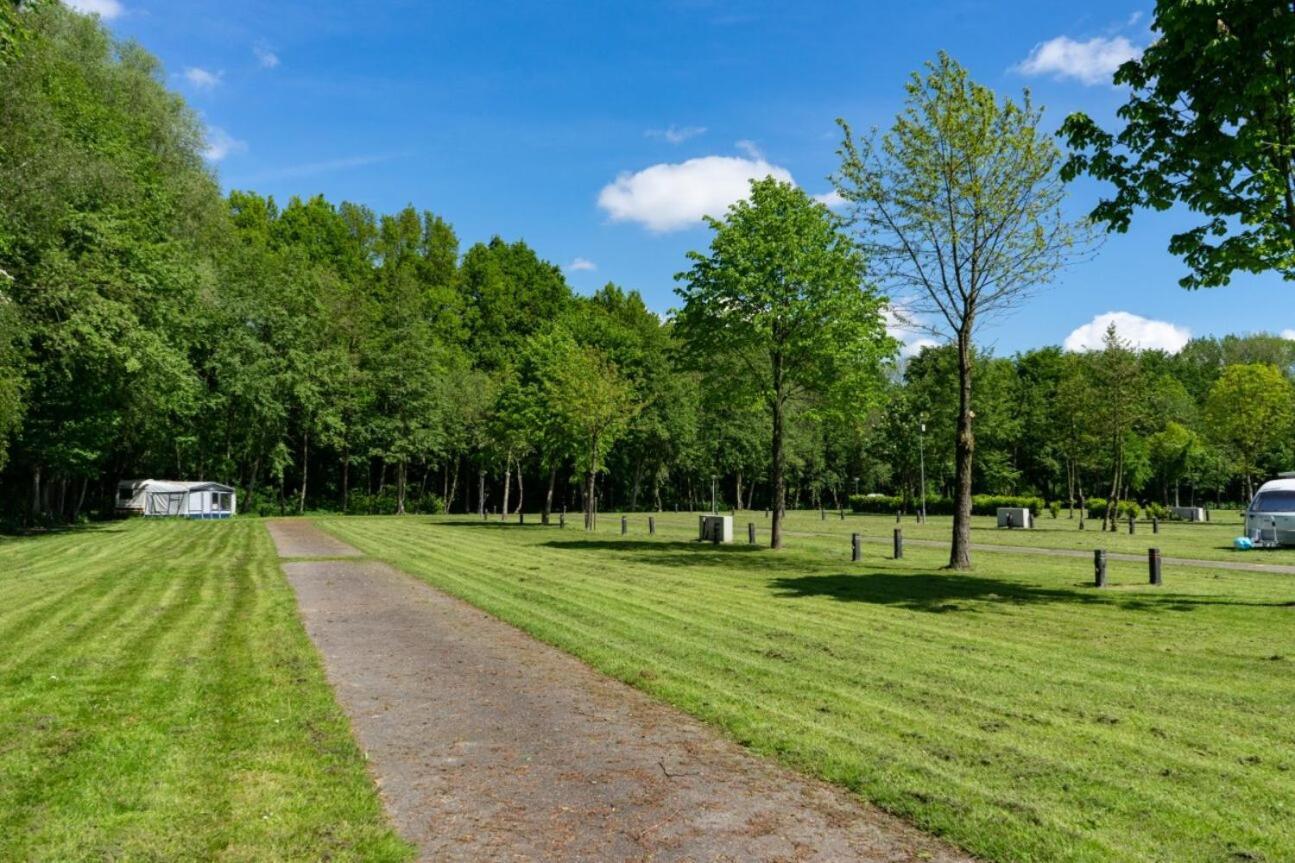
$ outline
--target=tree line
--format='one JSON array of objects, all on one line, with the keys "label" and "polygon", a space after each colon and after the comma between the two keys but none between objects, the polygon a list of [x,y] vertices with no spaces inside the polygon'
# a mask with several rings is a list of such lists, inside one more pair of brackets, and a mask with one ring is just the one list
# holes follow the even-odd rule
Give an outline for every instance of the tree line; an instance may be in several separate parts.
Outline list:
[{"label": "tree line", "polygon": [[[856,141],[844,123],[838,189],[848,208],[841,218],[791,185],[765,178],[722,217],[709,220],[711,241],[678,276],[681,310],[665,319],[614,283],[583,297],[525,242],[496,238],[464,248],[447,218],[412,206],[391,214],[319,197],[279,202],[245,189],[223,194],[203,157],[203,128],[193,112],[164,86],[160,64],[136,44],[116,42],[97,22],[53,4],[4,3],[0,44],[0,476],[5,520],[32,526],[110,513],[117,480],[150,476],[220,480],[238,486],[244,512],[508,512],[580,509],[591,524],[600,510],[770,508],[776,547],[783,508],[845,506],[849,494],[947,495],[965,527],[972,492],[1038,495],[1070,505],[1087,497],[1185,502],[1242,500],[1258,479],[1293,463],[1295,342],[1266,335],[1195,339],[1177,354],[1136,350],[1109,331],[1103,350],[1069,354],[1054,346],[998,358],[975,347],[974,326],[1017,302],[1087,250],[1087,226],[1061,219],[1061,174],[1087,165],[1066,164],[1028,101],[999,100],[943,55],[909,83],[907,109],[878,141]],[[902,360],[886,330],[886,289],[917,296],[948,342]],[[1075,119],[1072,134],[1098,134]]]}]

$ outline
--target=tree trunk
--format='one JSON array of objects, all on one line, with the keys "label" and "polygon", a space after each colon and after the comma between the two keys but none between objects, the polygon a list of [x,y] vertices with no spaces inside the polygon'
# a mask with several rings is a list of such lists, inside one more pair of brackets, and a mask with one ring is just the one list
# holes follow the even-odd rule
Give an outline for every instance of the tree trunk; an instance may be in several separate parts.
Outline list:
[{"label": "tree trunk", "polygon": [[41,514],[42,482],[41,470],[40,464],[33,467],[32,480],[31,514],[34,519],[38,519]]},{"label": "tree trunk", "polygon": [[518,494],[516,512],[522,513],[524,505],[524,493],[523,476],[520,459],[515,463],[516,469]]},{"label": "tree trunk", "polygon": [[511,487],[511,470],[512,466],[511,453],[506,453],[506,460],[502,504],[500,512],[500,521],[507,519]]},{"label": "tree trunk", "polygon": [[396,515],[405,515],[406,474],[407,470],[406,460],[402,459],[397,466],[397,502]]},{"label": "tree trunk", "polygon": [[341,464],[341,496],[342,512],[347,513],[349,505],[349,454],[344,450],[342,455]]},{"label": "tree trunk", "polygon": [[596,527],[596,514],[595,489],[596,473],[593,468],[596,463],[597,443],[597,437],[593,436],[590,440],[589,449],[589,458],[585,481],[585,498],[584,503],[585,529],[593,531]]},{"label": "tree trunk", "polygon": [[785,510],[785,470],[783,444],[784,419],[782,357],[780,353],[774,352],[772,358],[772,375],[773,393],[772,406],[771,479],[771,489],[772,493],[770,543],[771,549],[780,549],[782,545],[782,522]]},{"label": "tree trunk", "polygon": [[83,506],[86,494],[88,483],[88,477],[83,476],[76,504],[72,514],[72,521],[75,522],[79,516]]},{"label": "tree trunk", "polygon": [[553,465],[550,470],[547,489],[545,494],[541,517],[542,524],[548,525],[549,523],[556,482],[557,468]]},{"label": "tree trunk", "polygon": [[741,471],[737,471],[735,477],[735,500],[734,505],[736,509],[742,509],[743,499],[743,479]]},{"label": "tree trunk", "polygon": [[638,459],[636,463],[629,507],[630,511],[637,511],[638,507],[638,500],[640,492],[643,467],[642,459]]},{"label": "tree trunk", "polygon": [[949,568],[957,570],[971,569],[970,542],[971,501],[973,460],[975,443],[972,425],[972,385],[971,322],[968,318],[959,334],[957,342],[959,382],[959,411],[955,444],[955,502]]},{"label": "tree trunk", "polygon": [[454,463],[449,490],[444,499],[445,510],[447,514],[451,512],[454,499],[456,495],[461,459],[456,457]]},{"label": "tree trunk", "polygon": [[308,472],[308,432],[303,432],[302,451],[301,482],[299,498],[298,513],[303,514],[307,492]]},{"label": "tree trunk", "polygon": [[479,471],[478,500],[478,515],[484,517],[485,513],[485,485],[486,471],[482,467]]}]

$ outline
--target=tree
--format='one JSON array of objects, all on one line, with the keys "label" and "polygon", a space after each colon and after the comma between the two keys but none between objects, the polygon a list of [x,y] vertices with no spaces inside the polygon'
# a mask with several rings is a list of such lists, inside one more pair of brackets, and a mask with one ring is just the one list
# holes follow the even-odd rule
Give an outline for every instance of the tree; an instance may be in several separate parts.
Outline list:
[{"label": "tree", "polygon": [[1144,396],[1145,388],[1138,355],[1129,343],[1120,337],[1113,323],[1106,329],[1102,350],[1093,356],[1093,412],[1098,424],[1097,436],[1107,452],[1110,481],[1104,526],[1115,530],[1118,514],[1118,502],[1127,483],[1129,437],[1145,414]]},{"label": "tree", "polygon": [[975,439],[973,429],[973,336],[978,323],[1017,304],[1039,286],[1051,280],[1075,252],[1083,231],[1062,216],[1063,187],[1058,172],[1061,153],[1038,129],[1041,115],[1025,93],[1021,104],[997,99],[991,90],[972,82],[961,66],[942,52],[923,77],[915,73],[907,86],[906,109],[880,141],[857,142],[844,119],[840,170],[834,181],[840,195],[849,202],[867,252],[910,311],[915,322],[957,345],[959,380],[954,523],[949,567],[970,568],[970,517]]},{"label": "tree", "polygon": [[864,259],[855,245],[839,230],[835,216],[797,187],[768,178],[751,182],[750,198],[733,204],[723,220],[706,219],[714,233],[708,255],[690,251],[691,269],[676,276],[684,306],[678,317],[678,332],[696,358],[730,356],[744,373],[729,382],[766,402],[771,415],[770,486],[772,499],[771,548],[781,548],[786,489],[784,436],[789,402],[802,394],[842,392],[866,399],[877,368],[893,351],[893,342],[886,336],[881,313],[885,302],[864,282]]},{"label": "tree", "polygon": [[554,371],[546,389],[553,409],[580,444],[576,451],[577,470],[584,476],[584,521],[587,530],[592,530],[596,525],[595,485],[597,476],[604,468],[607,453],[640,407],[633,399],[632,388],[597,347],[572,345]]},{"label": "tree", "polygon": [[1103,130],[1083,112],[1068,116],[1060,132],[1073,151],[1062,173],[1068,179],[1085,173],[1114,185],[1114,196],[1100,201],[1091,216],[1112,231],[1126,232],[1135,209],[1165,210],[1180,202],[1204,217],[1204,223],[1170,237],[1169,251],[1184,258],[1191,272],[1179,281],[1186,289],[1227,285],[1234,272],[1276,271],[1288,280],[1295,279],[1295,5],[1274,0],[1157,0],[1153,27],[1159,35],[1138,59],[1128,61],[1115,72],[1114,83],[1130,87],[1128,99],[1118,112],[1126,125],[1116,134]]},{"label": "tree", "polygon": [[1259,471],[1261,455],[1276,442],[1290,435],[1292,419],[1295,415],[1295,394],[1290,383],[1275,366],[1261,364],[1241,364],[1227,367],[1209,392],[1204,409],[1209,435],[1233,457],[1233,470],[1243,477],[1246,499],[1253,497],[1253,476]]}]

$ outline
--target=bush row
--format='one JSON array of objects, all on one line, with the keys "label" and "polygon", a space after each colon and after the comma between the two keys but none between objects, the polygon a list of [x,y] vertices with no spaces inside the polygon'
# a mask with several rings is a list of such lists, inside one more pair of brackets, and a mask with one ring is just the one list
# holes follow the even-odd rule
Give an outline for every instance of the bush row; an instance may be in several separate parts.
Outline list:
[{"label": "bush row", "polygon": [[[1036,518],[1046,509],[1054,518],[1067,508],[1067,502],[1060,500],[1046,502],[1042,497],[1026,496],[972,495],[972,515],[996,515],[999,508],[1029,508]],[[856,513],[892,514],[904,507],[902,499],[896,496],[852,495],[849,500],[852,511]],[[1166,519],[1171,517],[1169,508],[1157,503],[1149,503],[1143,506],[1132,500],[1122,500],[1117,503],[1117,518],[1155,518]],[[944,497],[927,497],[926,510],[929,515],[953,515],[954,500]],[[1101,518],[1106,515],[1107,503],[1106,499],[1093,497],[1086,500],[1087,518]],[[914,511],[919,504],[912,500],[907,508]]]},{"label": "bush row", "polygon": [[[1029,496],[972,495],[972,511],[974,515],[995,515],[999,507],[1029,508],[1036,517],[1045,507],[1044,498]],[[852,511],[856,513],[880,513],[891,514],[902,508],[902,499],[896,496],[880,496],[852,495],[849,499]],[[954,510],[954,499],[943,497],[927,497],[926,502],[926,510],[929,515],[952,515]],[[907,508],[914,509],[920,505],[914,500]]]}]

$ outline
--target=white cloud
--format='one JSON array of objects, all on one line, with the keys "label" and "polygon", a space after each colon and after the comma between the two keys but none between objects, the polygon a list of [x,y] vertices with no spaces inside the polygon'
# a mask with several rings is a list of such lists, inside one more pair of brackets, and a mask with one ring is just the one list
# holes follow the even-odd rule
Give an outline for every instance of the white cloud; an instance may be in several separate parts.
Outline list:
[{"label": "white cloud", "polygon": [[661,138],[672,144],[678,144],[703,134],[707,131],[706,127],[700,126],[690,126],[678,127],[672,124],[669,128],[649,130],[645,133],[648,137]]},{"label": "white cloud", "polygon": [[936,347],[940,343],[928,336],[910,310],[901,302],[893,302],[884,309],[883,316],[885,320],[887,334],[901,343],[900,352],[901,357],[906,358],[916,355],[925,347]]},{"label": "white cloud", "polygon": [[201,90],[212,90],[222,82],[223,72],[214,72],[198,67],[187,67],[182,75],[194,87]]},{"label": "white cloud", "polygon": [[280,64],[280,59],[276,53],[263,43],[259,43],[253,46],[252,51],[261,67],[267,69],[272,69],[276,67]]},{"label": "white cloud", "polygon": [[654,232],[661,233],[693,227],[706,215],[719,217],[734,202],[747,197],[751,180],[772,176],[784,182],[793,182],[790,172],[757,156],[750,157],[706,156],[679,163],[660,163],[636,172],[624,172],[599,192],[598,204],[613,220],[638,222]]},{"label": "white cloud", "polygon": [[833,209],[840,207],[846,204],[845,200],[835,188],[827,192],[813,196],[814,200],[827,206],[828,208]]},{"label": "white cloud", "polygon": [[1066,351],[1077,352],[1099,350],[1103,347],[1103,338],[1108,327],[1113,323],[1120,338],[1131,343],[1135,349],[1157,349],[1172,353],[1179,352],[1192,337],[1189,329],[1164,321],[1153,320],[1125,311],[1114,311],[1095,316],[1093,320],[1073,330],[1065,340],[1063,346]]},{"label": "white cloud", "polygon": [[245,152],[247,148],[246,142],[234,138],[223,129],[213,126],[208,128],[206,137],[207,141],[203,154],[209,161],[216,162],[220,161],[229,155]]},{"label": "white cloud", "polygon": [[1295,329],[1288,328],[1281,331],[1281,337],[1288,340],[1295,340]]},{"label": "white cloud", "polygon": [[594,271],[598,268],[595,263],[582,257],[576,257],[564,268],[570,271]]},{"label": "white cloud", "polygon": [[77,12],[84,14],[97,15],[106,21],[115,19],[124,13],[125,9],[120,0],[64,0],[67,6]]},{"label": "white cloud", "polygon": [[1028,57],[1015,68],[1025,75],[1050,75],[1057,79],[1071,78],[1089,85],[1109,82],[1116,69],[1126,61],[1140,57],[1142,51],[1124,36],[1096,37],[1080,43],[1064,35],[1035,45]]}]

